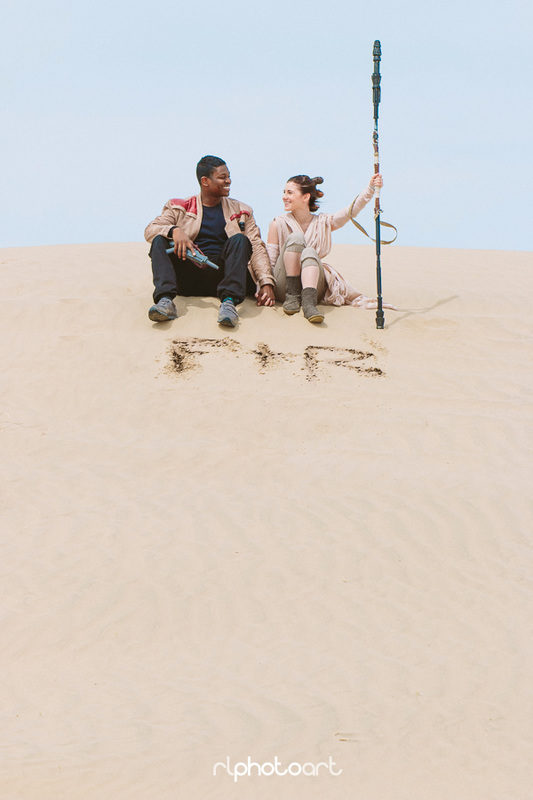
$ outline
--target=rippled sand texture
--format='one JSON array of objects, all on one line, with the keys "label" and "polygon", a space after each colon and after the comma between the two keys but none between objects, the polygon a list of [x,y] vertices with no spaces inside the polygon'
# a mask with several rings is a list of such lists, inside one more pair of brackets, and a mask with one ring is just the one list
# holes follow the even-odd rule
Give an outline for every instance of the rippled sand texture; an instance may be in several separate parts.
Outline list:
[{"label": "rippled sand texture", "polygon": [[[229,798],[299,800],[530,800],[533,782],[533,618],[531,472],[532,294],[533,256],[525,253],[390,248],[383,255],[385,298],[408,311],[386,312],[387,328],[376,332],[373,312],[328,308],[322,327],[244,302],[239,329],[228,333],[217,327],[215,300],[179,299],[180,319],[158,327],[146,318],[152,283],[144,244],[14,249],[2,250],[2,387],[0,424],[3,525],[2,579],[1,798],[11,800],[223,800]],[[238,782],[212,767],[218,760],[245,761],[249,755],[258,762],[315,763],[333,757],[340,776],[244,777]],[[368,295],[374,291],[374,258],[370,247],[338,246],[330,259]]]}]

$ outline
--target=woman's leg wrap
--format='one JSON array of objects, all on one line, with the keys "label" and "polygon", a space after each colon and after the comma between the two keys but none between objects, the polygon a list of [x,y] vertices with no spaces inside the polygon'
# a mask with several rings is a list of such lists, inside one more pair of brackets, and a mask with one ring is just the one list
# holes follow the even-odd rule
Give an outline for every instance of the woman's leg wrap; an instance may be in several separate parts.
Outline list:
[{"label": "woman's leg wrap", "polygon": [[294,253],[301,253],[305,247],[305,241],[302,233],[291,233],[282,246],[273,271],[276,283],[275,290],[276,299],[283,302],[285,299],[287,289],[286,284],[287,275],[284,260],[284,256],[285,252]]}]

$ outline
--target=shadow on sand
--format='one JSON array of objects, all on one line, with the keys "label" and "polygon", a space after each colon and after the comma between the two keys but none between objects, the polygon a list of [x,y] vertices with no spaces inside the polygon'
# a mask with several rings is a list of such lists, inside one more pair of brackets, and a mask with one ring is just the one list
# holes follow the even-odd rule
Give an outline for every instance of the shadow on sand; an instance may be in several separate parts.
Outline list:
[{"label": "shadow on sand", "polygon": [[398,309],[399,312],[405,312],[401,316],[397,317],[391,322],[386,324],[385,328],[390,328],[413,315],[427,313],[438,307],[457,299],[460,295],[454,295],[449,297],[441,299],[432,305],[425,308],[415,309]]}]

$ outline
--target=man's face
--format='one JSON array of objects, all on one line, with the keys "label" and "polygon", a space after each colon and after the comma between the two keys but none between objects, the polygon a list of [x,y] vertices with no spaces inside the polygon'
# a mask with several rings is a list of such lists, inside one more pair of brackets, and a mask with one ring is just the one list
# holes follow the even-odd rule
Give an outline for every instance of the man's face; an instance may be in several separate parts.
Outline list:
[{"label": "man's face", "polygon": [[214,169],[209,177],[202,178],[202,186],[212,197],[225,197],[229,196],[231,181],[230,174],[227,165],[220,165]]}]

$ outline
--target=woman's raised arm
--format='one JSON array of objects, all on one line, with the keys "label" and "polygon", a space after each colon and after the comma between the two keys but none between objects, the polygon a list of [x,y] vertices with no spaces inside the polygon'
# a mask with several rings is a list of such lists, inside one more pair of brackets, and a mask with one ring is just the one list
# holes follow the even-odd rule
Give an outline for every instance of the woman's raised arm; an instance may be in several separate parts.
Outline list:
[{"label": "woman's raised arm", "polygon": [[350,218],[355,218],[374,196],[375,188],[383,186],[383,179],[380,173],[376,173],[372,177],[366,189],[357,196],[355,202],[351,205],[333,214],[331,218],[331,227],[332,231],[338,229],[347,223]]}]

